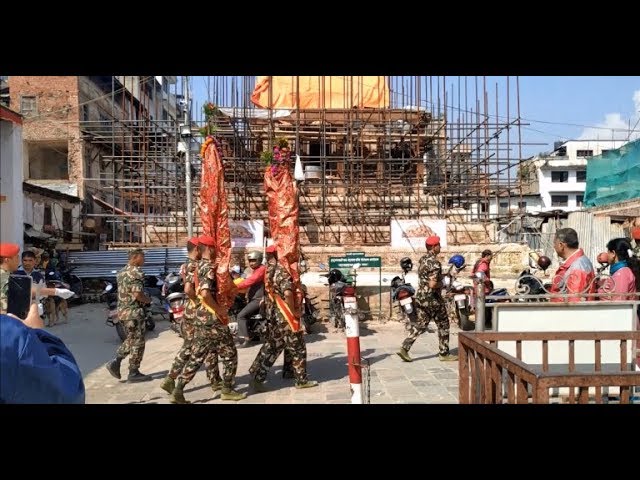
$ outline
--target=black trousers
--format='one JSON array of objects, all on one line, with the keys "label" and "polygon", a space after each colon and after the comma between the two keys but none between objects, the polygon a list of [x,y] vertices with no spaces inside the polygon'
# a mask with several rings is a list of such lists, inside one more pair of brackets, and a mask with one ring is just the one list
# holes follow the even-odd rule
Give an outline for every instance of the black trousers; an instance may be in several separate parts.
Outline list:
[{"label": "black trousers", "polygon": [[249,336],[249,326],[250,317],[259,313],[260,309],[260,304],[261,298],[251,300],[237,315],[238,331],[238,336],[246,338],[250,337]]}]

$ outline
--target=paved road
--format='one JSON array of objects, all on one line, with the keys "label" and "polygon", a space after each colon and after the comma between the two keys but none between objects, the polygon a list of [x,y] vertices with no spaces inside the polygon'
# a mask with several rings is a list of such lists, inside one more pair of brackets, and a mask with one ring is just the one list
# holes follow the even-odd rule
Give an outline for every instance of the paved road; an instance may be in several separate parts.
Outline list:
[{"label": "paved road", "polygon": [[[87,388],[87,403],[168,403],[167,395],[158,387],[181,344],[181,339],[168,328],[168,322],[159,320],[155,331],[148,334],[147,346],[141,368],[143,372],[153,376],[154,381],[140,384],[129,384],[112,378],[103,366],[113,355],[119,344],[119,339],[114,328],[105,325],[105,308],[103,304],[86,304],[70,308],[70,324],[52,327],[50,331],[62,338],[72,351],[82,370]],[[383,324],[361,324],[361,353],[370,365],[370,403],[457,403],[457,362],[440,362],[437,358],[437,336],[434,332],[423,335],[412,348],[413,363],[405,363],[395,354],[404,338],[404,326],[393,321]],[[343,333],[333,331],[324,325],[314,325],[314,333],[306,336],[308,352],[308,371],[311,378],[320,381],[320,387],[304,390],[295,390],[292,380],[281,379],[282,356],[268,377],[270,391],[256,394],[249,392],[248,398],[236,404],[309,403],[351,403],[346,361],[346,340]],[[208,388],[205,373],[201,370],[185,391],[186,398],[195,403],[221,403]],[[239,391],[248,391],[249,376],[248,369],[259,349],[260,345],[239,350],[239,363],[236,383]],[[451,337],[452,350],[458,345],[455,332]],[[123,374],[127,369],[126,359],[123,365]]]}]

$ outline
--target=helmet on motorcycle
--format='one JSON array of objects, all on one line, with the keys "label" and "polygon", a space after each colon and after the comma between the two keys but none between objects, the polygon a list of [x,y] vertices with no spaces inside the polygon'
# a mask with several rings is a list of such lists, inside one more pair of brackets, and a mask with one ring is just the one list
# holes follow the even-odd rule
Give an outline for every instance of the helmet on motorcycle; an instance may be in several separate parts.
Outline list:
[{"label": "helmet on motorcycle", "polygon": [[453,265],[459,270],[465,267],[465,260],[463,256],[458,254],[453,256],[449,259],[448,263]]},{"label": "helmet on motorcycle", "polygon": [[401,285],[403,284],[401,277],[397,276],[393,278],[391,282],[391,288],[395,290],[396,289]]},{"label": "helmet on motorcycle", "polygon": [[544,271],[546,271],[551,265],[551,260],[546,256],[540,256],[537,262],[538,266]]},{"label": "helmet on motorcycle", "polygon": [[259,263],[261,263],[263,259],[263,255],[262,252],[258,251],[252,251],[248,253],[247,258],[249,260],[255,260]]},{"label": "helmet on motorcycle", "polygon": [[242,270],[240,266],[239,265],[235,265],[230,269],[231,273],[235,273],[239,275],[242,273]]},{"label": "helmet on motorcycle", "polygon": [[400,261],[400,265],[402,270],[406,272],[412,270],[413,266],[413,264],[411,258],[407,257],[403,257]]},{"label": "helmet on motorcycle", "polygon": [[336,282],[339,281],[343,281],[345,280],[344,276],[340,270],[336,269],[331,269],[333,270],[330,270],[327,278],[328,280],[329,285],[331,285]]}]

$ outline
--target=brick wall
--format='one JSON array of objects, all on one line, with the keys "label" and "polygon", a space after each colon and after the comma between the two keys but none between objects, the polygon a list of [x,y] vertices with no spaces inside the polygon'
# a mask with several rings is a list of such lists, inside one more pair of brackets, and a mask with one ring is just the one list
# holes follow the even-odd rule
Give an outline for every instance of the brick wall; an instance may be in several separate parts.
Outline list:
[{"label": "brick wall", "polygon": [[78,185],[78,191],[80,198],[84,196],[82,147],[78,122],[79,118],[78,105],[78,77],[72,76],[9,76],[10,108],[16,111],[21,112],[21,96],[36,96],[36,113],[24,116],[23,137],[25,142],[30,142],[52,140],[64,140],[68,141],[69,181]]}]

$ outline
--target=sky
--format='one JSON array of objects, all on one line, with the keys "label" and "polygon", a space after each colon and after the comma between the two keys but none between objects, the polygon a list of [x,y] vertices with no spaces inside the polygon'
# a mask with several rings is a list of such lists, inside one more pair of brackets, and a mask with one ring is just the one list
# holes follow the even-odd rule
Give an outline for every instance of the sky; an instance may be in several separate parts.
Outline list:
[{"label": "sky", "polygon": [[[523,125],[521,131],[523,144],[522,157],[526,158],[541,152],[548,152],[552,150],[554,141],[577,139],[640,139],[640,76],[595,77],[581,76],[559,76],[531,77],[523,76],[519,78],[520,100],[520,113]],[[497,77],[487,77],[487,89],[489,96],[490,114],[495,114],[495,86],[498,86],[500,101],[498,115],[506,118],[505,101],[506,79]],[[209,77],[190,77],[192,95],[199,108],[207,101],[207,82]],[[510,77],[510,118],[514,118],[515,106],[515,77]],[[452,81],[451,88],[456,92],[456,77],[447,77],[447,84]]]}]

